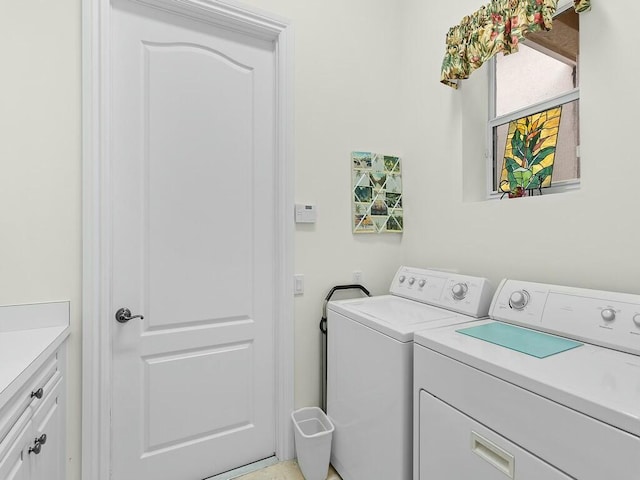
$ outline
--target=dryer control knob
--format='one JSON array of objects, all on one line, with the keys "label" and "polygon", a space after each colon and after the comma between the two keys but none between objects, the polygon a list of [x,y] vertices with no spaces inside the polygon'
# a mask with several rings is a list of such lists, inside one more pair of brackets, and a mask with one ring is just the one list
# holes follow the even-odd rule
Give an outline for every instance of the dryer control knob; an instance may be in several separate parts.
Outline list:
[{"label": "dryer control knob", "polygon": [[453,296],[456,300],[461,300],[465,298],[467,294],[468,290],[468,286],[464,283],[458,283],[453,286],[451,291]]},{"label": "dryer control knob", "polygon": [[528,304],[529,300],[529,294],[526,290],[521,290],[512,293],[509,299],[509,304],[511,308],[518,310],[522,310]]},{"label": "dryer control knob", "polygon": [[412,286],[415,282],[415,278],[413,277],[411,277],[408,282],[410,286],[411,285]]},{"label": "dryer control knob", "polygon": [[639,314],[635,314],[633,318],[633,322],[634,322],[636,326],[640,328],[640,312]]},{"label": "dryer control knob", "polygon": [[606,308],[601,311],[601,316],[603,320],[607,322],[611,322],[615,320],[616,316],[616,311],[610,308]]},{"label": "dryer control knob", "polygon": [[399,278],[399,283],[402,283],[400,284],[404,283],[404,282],[406,279],[407,278],[403,275],[402,274]]},{"label": "dryer control knob", "polygon": [[420,280],[419,280],[418,284],[420,288],[424,287],[426,283],[426,280],[422,279]]}]

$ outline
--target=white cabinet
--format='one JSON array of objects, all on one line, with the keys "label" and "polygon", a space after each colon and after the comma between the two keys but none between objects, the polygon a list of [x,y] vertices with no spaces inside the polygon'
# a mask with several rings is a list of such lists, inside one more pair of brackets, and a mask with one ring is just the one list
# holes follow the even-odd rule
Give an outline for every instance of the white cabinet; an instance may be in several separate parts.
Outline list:
[{"label": "white cabinet", "polygon": [[32,421],[34,446],[37,442],[40,446],[40,453],[32,452],[30,456],[31,464],[31,474],[30,479],[35,480],[55,479],[65,480],[64,459],[66,451],[66,439],[62,422],[64,417],[63,386],[62,376],[58,371],[45,387],[46,394],[35,410]]},{"label": "white cabinet", "polygon": [[9,402],[0,408],[0,432],[7,431],[0,439],[0,480],[65,480],[66,437],[64,433],[65,409],[65,381],[64,376],[65,348],[64,343],[53,355],[46,359],[36,374],[29,378]]},{"label": "white cabinet", "polygon": [[[10,330],[2,323],[3,315],[0,311],[0,480],[66,480],[66,436],[65,432],[66,414],[65,408],[66,402],[66,339],[68,335],[68,323],[57,328],[47,324],[44,328],[20,330]],[[16,375],[10,376],[11,371],[15,371]]]},{"label": "white cabinet", "polygon": [[0,479],[7,480],[26,480],[30,479],[28,451],[29,445],[32,439],[31,434],[31,423],[29,419],[30,412],[26,412],[10,433],[0,444]]}]

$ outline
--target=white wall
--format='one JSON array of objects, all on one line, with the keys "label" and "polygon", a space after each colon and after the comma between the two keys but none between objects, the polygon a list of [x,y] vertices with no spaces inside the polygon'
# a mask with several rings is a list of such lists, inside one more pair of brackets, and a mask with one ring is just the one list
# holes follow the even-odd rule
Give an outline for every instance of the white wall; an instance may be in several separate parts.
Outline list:
[{"label": "white wall", "polygon": [[446,31],[480,6],[479,0],[461,0],[457,2],[425,2],[421,0],[406,0],[405,36],[402,50],[406,58],[404,87],[407,128],[404,142],[406,162],[417,172],[405,180],[406,203],[417,208],[408,220],[413,225],[404,233],[409,262],[456,268],[467,273],[485,275],[497,282],[507,276],[531,280],[640,293],[640,261],[637,254],[640,226],[634,173],[637,169],[638,157],[635,152],[636,120],[640,99],[631,72],[629,50],[640,9],[640,4],[628,0],[615,2],[593,1],[593,11],[581,15],[581,130],[582,188],[576,193],[490,202],[464,201],[475,198],[465,190],[476,188],[479,171],[471,172],[483,161],[484,151],[469,151],[468,132],[469,104],[480,100],[465,95],[465,86],[456,91],[438,83]]},{"label": "white wall", "polygon": [[72,471],[69,480],[76,478],[80,447],[80,405],[79,382],[80,375],[81,249],[81,143],[80,0],[38,0],[22,1],[0,0],[0,214],[0,304],[8,304],[63,300],[71,300],[72,333],[69,344],[69,451]]},{"label": "white wall", "polygon": [[[385,292],[392,274],[400,263],[453,268],[498,280],[507,275],[528,279],[640,292],[636,179],[635,118],[640,102],[630,68],[623,65],[633,47],[634,18],[638,17],[640,5],[629,0],[614,2],[594,1],[594,10],[582,16],[582,188],[579,193],[499,202],[463,202],[462,95],[438,83],[446,29],[483,3],[476,0],[449,2],[417,0],[248,0],[252,4],[294,20],[296,34],[296,200],[318,203],[318,224],[296,228],[295,270],[306,275],[306,294],[296,299],[296,407],[319,402],[319,322],[323,298],[332,285],[350,282],[353,269],[363,270],[365,284],[376,294]],[[72,300],[69,398],[70,480],[80,479],[81,168],[81,77],[80,0],[14,2],[0,0],[1,59],[0,96],[0,304],[63,299]],[[365,149],[401,155],[404,159],[405,235],[351,235],[349,151]],[[512,219],[523,214],[549,217],[546,225]],[[464,174],[472,185],[475,177],[467,164]]]}]

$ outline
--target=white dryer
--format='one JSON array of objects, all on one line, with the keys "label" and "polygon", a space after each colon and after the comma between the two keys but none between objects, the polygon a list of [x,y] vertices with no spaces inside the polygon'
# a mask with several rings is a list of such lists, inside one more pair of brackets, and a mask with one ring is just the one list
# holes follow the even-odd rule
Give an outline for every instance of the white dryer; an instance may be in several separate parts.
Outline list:
[{"label": "white dryer", "polygon": [[414,437],[414,480],[501,480],[507,478],[523,480],[636,480],[640,478],[640,296],[509,280],[503,280],[494,297],[490,312],[492,320],[417,332],[415,338],[414,418],[416,426]]},{"label": "white dryer", "polygon": [[493,291],[487,279],[401,266],[393,279],[389,295],[351,300],[336,301],[328,303],[327,412],[334,424],[331,462],[344,480],[410,480],[412,475],[412,429],[413,335],[415,330],[462,323],[486,317]]}]

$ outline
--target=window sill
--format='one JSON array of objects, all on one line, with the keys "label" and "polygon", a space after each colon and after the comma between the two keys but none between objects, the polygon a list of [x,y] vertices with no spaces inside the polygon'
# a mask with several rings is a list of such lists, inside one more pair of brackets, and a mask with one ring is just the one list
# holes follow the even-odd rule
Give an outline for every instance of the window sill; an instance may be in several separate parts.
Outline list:
[{"label": "window sill", "polygon": [[[581,182],[578,178],[577,180],[570,180],[557,182],[550,187],[542,189],[542,196],[537,191],[533,196],[517,197],[520,198],[531,198],[572,192],[580,189]],[[508,200],[508,195],[501,192],[494,192],[496,191],[488,193],[486,200]],[[503,196],[504,194],[504,198],[500,198]]]}]

